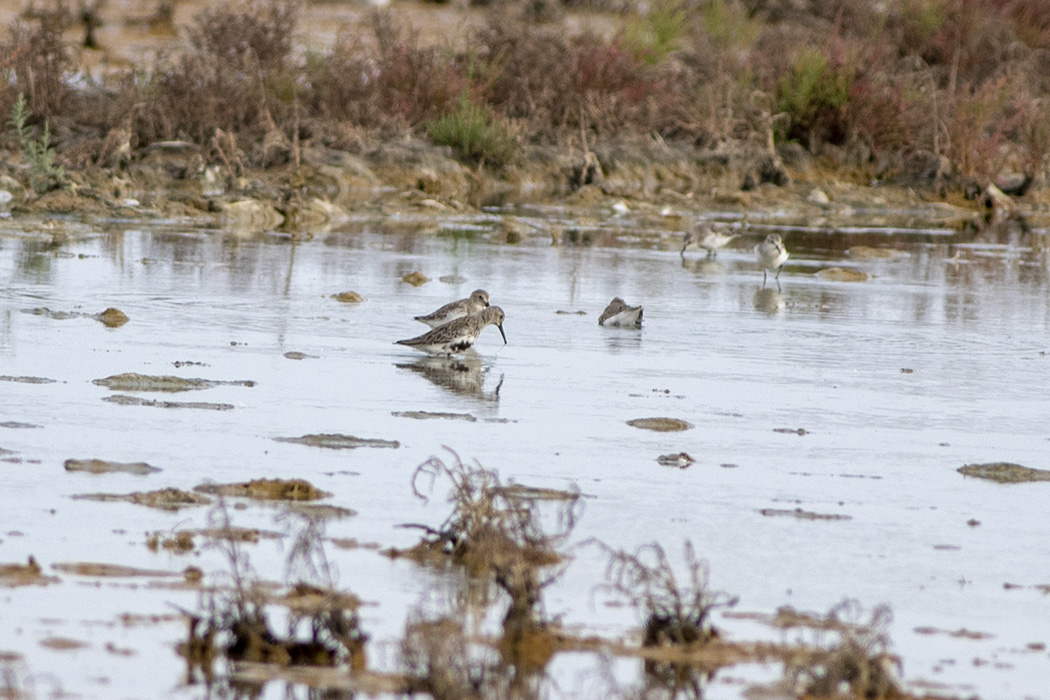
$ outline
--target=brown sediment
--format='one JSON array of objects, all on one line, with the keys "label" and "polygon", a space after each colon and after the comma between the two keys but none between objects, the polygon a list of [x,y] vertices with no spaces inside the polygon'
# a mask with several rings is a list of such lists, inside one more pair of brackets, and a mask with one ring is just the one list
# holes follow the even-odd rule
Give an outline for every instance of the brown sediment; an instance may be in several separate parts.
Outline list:
[{"label": "brown sediment", "polygon": [[422,411],[395,411],[390,414],[396,417],[402,417],[420,420],[433,419],[463,420],[470,422],[476,422],[477,418],[471,414],[467,413],[434,412]]},{"label": "brown sediment", "polygon": [[117,391],[168,392],[173,393],[211,388],[217,386],[233,386],[254,387],[256,382],[249,380],[212,380],[197,378],[185,378],[167,375],[155,376],[132,373],[125,373],[95,380],[91,383]]},{"label": "brown sediment", "polygon": [[112,328],[118,328],[126,324],[130,319],[125,313],[118,309],[111,307],[106,309],[102,312],[92,317],[101,322],[106,326]]},{"label": "brown sediment", "polygon": [[778,509],[766,508],[758,511],[764,516],[783,516],[792,517],[802,520],[851,520],[852,516],[837,514],[823,514],[804,510],[800,508],[792,509]]},{"label": "brown sediment", "polygon": [[195,493],[185,491],[175,488],[166,488],[148,492],[135,492],[128,494],[110,494],[100,493],[75,495],[71,497],[79,500],[114,501],[123,501],[166,510],[177,510],[181,508],[211,504],[211,499]]},{"label": "brown sediment", "polygon": [[400,448],[400,442],[380,439],[359,438],[351,435],[335,434],[310,434],[299,437],[278,437],[273,440],[281,442],[301,444],[332,449],[354,449],[363,447],[384,448]]},{"label": "brown sediment", "polygon": [[982,464],[971,464],[958,468],[957,471],[965,476],[979,478],[994,481],[1000,483],[1021,483],[1039,481],[1050,481],[1050,470],[1035,469],[1012,463],[986,463]]},{"label": "brown sediment", "polygon": [[67,459],[64,463],[65,470],[86,472],[94,474],[115,473],[125,473],[137,475],[146,475],[162,471],[144,462],[124,463],[98,459]]},{"label": "brown sediment", "polygon": [[4,381],[31,384],[45,384],[56,383],[56,380],[42,377],[24,376],[18,376],[0,375],[0,381]]},{"label": "brown sediment", "polygon": [[197,408],[212,411],[231,411],[236,407],[231,403],[216,403],[205,401],[159,401],[155,399],[145,399],[125,394],[114,394],[101,400],[125,406],[148,406],[154,408]]},{"label": "brown sediment", "polygon": [[331,298],[344,303],[360,303],[366,300],[364,297],[356,292],[352,291],[344,291],[344,292],[333,294]]},{"label": "brown sediment", "polygon": [[26,564],[0,564],[0,587],[16,587],[34,585],[46,585],[60,581],[57,577],[44,575],[41,568],[33,556],[29,556]]},{"label": "brown sediment", "polygon": [[162,570],[153,570],[114,564],[91,562],[67,562],[52,564],[52,568],[63,573],[93,577],[177,577],[182,576],[181,572],[173,572]]},{"label": "brown sediment", "polygon": [[693,424],[680,419],[663,417],[656,417],[652,418],[646,418],[634,419],[627,421],[627,424],[637,428],[660,432],[684,431],[694,428]]}]

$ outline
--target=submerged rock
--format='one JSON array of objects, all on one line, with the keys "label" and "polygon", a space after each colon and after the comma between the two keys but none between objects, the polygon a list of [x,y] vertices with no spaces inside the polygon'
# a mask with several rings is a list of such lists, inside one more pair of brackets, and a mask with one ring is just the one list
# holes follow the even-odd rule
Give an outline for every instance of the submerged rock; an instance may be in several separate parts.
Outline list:
[{"label": "submerged rock", "polygon": [[1031,468],[1012,463],[986,463],[984,464],[970,464],[957,469],[957,471],[965,476],[985,479],[1001,483],[1019,483],[1039,481],[1050,481],[1050,471]]},{"label": "submerged rock", "polygon": [[832,267],[819,270],[816,274],[818,278],[830,281],[849,282],[860,282],[867,281],[870,277],[867,273],[863,271],[840,267]]},{"label": "submerged rock", "polygon": [[360,303],[366,300],[364,297],[358,293],[353,291],[344,291],[344,292],[333,294],[331,298],[344,303]]},{"label": "submerged rock", "polygon": [[106,309],[102,312],[92,317],[101,322],[106,326],[112,328],[117,328],[126,324],[130,319],[125,313],[118,309],[111,307]]},{"label": "submerged rock", "polygon": [[428,282],[428,278],[418,271],[414,271],[403,276],[402,281],[416,287],[420,286]]},{"label": "submerged rock", "polygon": [[332,449],[354,449],[362,447],[387,448],[400,448],[400,443],[396,441],[377,439],[358,438],[354,436],[338,434],[309,434],[297,438],[289,437],[282,437],[274,438],[275,441],[308,445]]}]

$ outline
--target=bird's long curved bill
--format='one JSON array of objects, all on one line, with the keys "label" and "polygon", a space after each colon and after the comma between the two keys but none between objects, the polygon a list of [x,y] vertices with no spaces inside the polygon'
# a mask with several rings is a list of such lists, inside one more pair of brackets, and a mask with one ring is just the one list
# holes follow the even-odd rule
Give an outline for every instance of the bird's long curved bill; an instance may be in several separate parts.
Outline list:
[{"label": "bird's long curved bill", "polygon": [[507,344],[507,341],[505,333],[503,329],[502,324],[501,324],[497,326],[497,327],[500,332],[505,344]]}]

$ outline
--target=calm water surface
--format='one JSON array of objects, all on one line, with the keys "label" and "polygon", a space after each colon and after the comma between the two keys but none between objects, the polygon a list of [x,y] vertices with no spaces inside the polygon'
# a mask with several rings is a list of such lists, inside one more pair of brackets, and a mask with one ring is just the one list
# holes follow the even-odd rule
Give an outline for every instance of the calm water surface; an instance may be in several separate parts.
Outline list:
[{"label": "calm water surface", "polygon": [[[784,226],[792,257],[779,282],[764,290],[750,250],[757,236],[707,261],[697,251],[678,257],[679,232],[619,220],[556,247],[541,237],[508,246],[497,232],[500,211],[473,220],[437,222],[432,233],[412,233],[420,226],[357,222],[294,245],[280,236],[113,224],[86,230],[57,249],[16,231],[0,238],[0,375],[52,378],[48,385],[0,381],[0,518],[0,564],[36,558],[50,574],[53,563],[92,561],[179,572],[192,563],[211,575],[226,567],[214,549],[183,556],[147,550],[144,533],[206,526],[208,508],[164,512],[130,504],[74,500],[77,493],[120,493],[267,477],[305,477],[358,515],[328,522],[326,535],[388,546],[410,546],[419,536],[401,523],[439,524],[447,514],[440,489],[428,505],[412,495],[411,476],[418,464],[448,447],[513,481],[552,488],[579,488],[587,497],[572,542],[596,538],[618,549],[659,541],[678,562],[685,539],[709,562],[712,586],[739,596],[738,611],[773,613],[780,605],[822,614],[845,598],[892,608],[891,638],[912,688],[982,698],[1050,698],[1050,598],[1035,586],[1050,583],[1050,484],[999,485],[958,475],[963,464],[1003,461],[1050,469],[1050,290],[1046,232],[1005,228],[967,237],[922,221],[904,232],[861,226],[836,233]],[[185,632],[175,606],[196,609],[197,593],[152,585],[146,578],[93,578],[61,573],[55,586],[0,589],[0,650],[22,655],[7,671],[39,697],[61,690],[83,698],[199,697],[173,647]],[[406,613],[444,584],[441,576],[373,550],[328,548],[342,585],[370,603],[362,613],[374,666],[393,670]],[[410,319],[479,287],[506,311],[506,347],[493,327],[483,332],[467,373],[391,343],[427,330]],[[619,637],[637,628],[638,616],[598,591],[606,561],[595,547],[578,547],[567,573],[547,593],[545,609],[581,631]],[[232,403],[228,411],[123,406],[101,400],[114,393],[91,381],[123,372],[257,382],[181,394],[138,394],[146,399]],[[604,697],[601,663],[571,654],[552,663],[553,696]],[[400,449],[328,450],[273,441],[309,433],[337,433],[399,441]],[[66,458],[144,461],[164,471],[148,476],[65,472]],[[780,669],[727,669],[711,680],[705,698],[740,698],[747,681],[776,679]],[[646,306],[642,331],[601,328],[596,319],[613,295]],[[282,581],[288,543],[266,541],[245,547],[260,576]],[[277,509],[255,505],[232,512],[235,525],[287,531]],[[717,622],[728,639],[785,639],[761,624],[731,617]],[[58,319],[26,310],[96,313],[112,305],[132,319],[117,330],[86,317]],[[687,419],[694,429],[660,434],[630,427],[627,420],[658,416]],[[864,270],[872,279],[861,283],[827,282],[813,273],[832,265]],[[844,252],[859,244],[903,251],[892,260],[857,260]],[[471,414],[478,421],[414,419],[392,415],[406,410]],[[765,516],[762,509],[798,509],[850,519],[812,520]],[[659,466],[657,456],[685,451],[697,460],[688,470]],[[555,209],[515,212],[539,226],[565,215]],[[623,683],[637,682],[640,661],[613,664]],[[87,644],[70,652],[40,645],[54,636]],[[330,296],[350,289],[367,297],[359,306],[337,302]],[[416,289],[400,279],[416,269],[433,280]],[[980,639],[947,634],[963,629],[984,634]]]}]

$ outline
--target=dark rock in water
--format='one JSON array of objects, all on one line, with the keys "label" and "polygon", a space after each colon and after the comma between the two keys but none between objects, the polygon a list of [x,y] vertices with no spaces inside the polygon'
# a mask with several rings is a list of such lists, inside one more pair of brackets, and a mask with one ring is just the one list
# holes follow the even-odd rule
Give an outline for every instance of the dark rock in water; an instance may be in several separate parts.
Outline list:
[{"label": "dark rock in water", "polygon": [[984,464],[969,464],[956,470],[965,476],[985,479],[1001,483],[1020,483],[1038,481],[1050,481],[1050,471],[1031,468],[1012,463],[986,463]]}]

